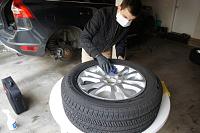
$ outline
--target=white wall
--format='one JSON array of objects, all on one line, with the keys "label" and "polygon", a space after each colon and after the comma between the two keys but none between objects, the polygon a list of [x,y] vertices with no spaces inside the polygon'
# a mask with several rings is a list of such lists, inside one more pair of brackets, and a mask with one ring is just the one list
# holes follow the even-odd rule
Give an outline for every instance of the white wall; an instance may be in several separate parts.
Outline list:
[{"label": "white wall", "polygon": [[194,35],[196,28],[200,11],[200,0],[178,0],[176,13],[173,26],[173,31],[180,33],[186,33],[194,37]]},{"label": "white wall", "polygon": [[172,29],[172,21],[174,16],[175,6],[176,0],[155,0],[156,6],[155,4],[154,9],[159,18],[162,20],[162,26],[167,27],[168,27],[170,32]]},{"label": "white wall", "polygon": [[175,5],[176,0],[142,0],[142,1],[144,5],[148,5],[152,6],[154,11],[154,15],[158,17],[158,20],[159,18],[162,22],[162,26],[170,28],[169,29],[170,32],[172,28],[172,20],[174,15]]},{"label": "white wall", "polygon": [[[184,9],[180,11],[181,13],[178,13],[179,7],[177,10],[176,14],[180,14],[182,13],[182,16],[178,18],[178,20],[174,19],[176,5],[176,0],[142,0],[144,5],[148,5],[153,7],[154,13],[162,22],[162,26],[164,26],[169,28],[169,31],[172,31],[181,33],[185,33],[190,34],[193,38],[200,39],[200,5],[199,3],[200,1],[198,0],[196,2],[193,0],[193,2],[189,0],[185,2],[189,3],[184,5],[187,7],[181,7]],[[179,3],[184,1],[182,0],[178,0],[178,6],[180,6]],[[175,25],[173,25],[173,21],[176,21]],[[191,4],[191,8],[189,8],[190,6]],[[175,17],[176,19],[177,17],[177,16]]]},{"label": "white wall", "polygon": [[195,32],[194,30],[193,38],[195,38],[200,39],[200,12],[199,15],[197,23],[195,27]]}]

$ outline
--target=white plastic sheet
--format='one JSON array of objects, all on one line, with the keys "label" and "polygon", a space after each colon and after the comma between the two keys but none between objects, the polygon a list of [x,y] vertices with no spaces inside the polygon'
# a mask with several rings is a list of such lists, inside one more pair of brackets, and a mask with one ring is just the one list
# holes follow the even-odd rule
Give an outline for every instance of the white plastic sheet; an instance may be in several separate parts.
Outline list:
[{"label": "white plastic sheet", "polygon": [[[81,131],[72,124],[67,117],[64,110],[62,102],[61,91],[61,83],[63,78],[61,78],[54,86],[51,92],[49,102],[50,110],[53,117],[57,123],[60,127],[61,131],[61,133],[84,133]],[[163,96],[160,109],[156,119],[155,120],[150,127],[143,132],[141,133],[155,133],[157,132],[163,127],[167,120],[170,112],[170,98],[168,94],[164,92]]]}]

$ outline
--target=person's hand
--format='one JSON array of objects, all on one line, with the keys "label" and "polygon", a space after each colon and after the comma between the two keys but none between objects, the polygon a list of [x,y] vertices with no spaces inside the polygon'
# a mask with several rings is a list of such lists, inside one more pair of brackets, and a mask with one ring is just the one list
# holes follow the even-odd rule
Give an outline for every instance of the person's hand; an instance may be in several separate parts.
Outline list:
[{"label": "person's hand", "polygon": [[109,74],[112,69],[112,66],[110,62],[107,58],[102,55],[97,55],[97,57],[96,58],[101,69],[108,74]]}]

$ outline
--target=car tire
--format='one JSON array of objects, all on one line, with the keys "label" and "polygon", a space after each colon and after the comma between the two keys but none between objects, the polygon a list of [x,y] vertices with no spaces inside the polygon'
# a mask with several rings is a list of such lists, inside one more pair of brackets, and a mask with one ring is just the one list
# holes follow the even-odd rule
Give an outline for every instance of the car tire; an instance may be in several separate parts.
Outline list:
[{"label": "car tire", "polygon": [[120,65],[127,66],[136,70],[141,74],[142,74],[146,81],[146,86],[142,93],[134,97],[122,100],[116,100],[100,99],[92,96],[83,91],[80,87],[78,83],[78,79],[81,73],[91,67],[98,65],[96,61],[92,61],[81,64],[77,66],[64,77],[62,81],[61,88],[61,92],[63,105],[66,115],[73,125],[75,125],[77,128],[86,133],[140,133],[148,128],[153,122],[157,116],[160,106],[163,92],[161,83],[157,76],[149,70],[139,65],[129,62],[121,60],[111,60],[111,63],[115,65]]},{"label": "car tire", "polygon": [[189,57],[192,62],[196,64],[200,65],[200,48],[193,48],[190,53],[190,56]]}]

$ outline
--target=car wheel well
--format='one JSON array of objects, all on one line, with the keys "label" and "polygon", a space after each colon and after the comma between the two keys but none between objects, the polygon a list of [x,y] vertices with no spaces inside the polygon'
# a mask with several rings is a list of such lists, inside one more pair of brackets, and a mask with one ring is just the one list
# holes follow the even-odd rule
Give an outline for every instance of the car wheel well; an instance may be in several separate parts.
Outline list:
[{"label": "car wheel well", "polygon": [[[81,29],[79,27],[71,26],[64,26],[66,27],[61,27],[54,31],[54,32],[49,38],[47,42],[46,48],[49,52],[50,50],[50,54],[55,56],[55,58],[62,58],[66,57],[68,60],[73,53],[73,49],[75,49],[79,48],[80,41],[79,37],[80,38]],[[64,53],[67,51],[70,52],[65,55],[66,54],[59,55],[58,51],[57,51],[58,49],[65,52],[61,52]],[[63,50],[68,49],[65,51]]]}]

